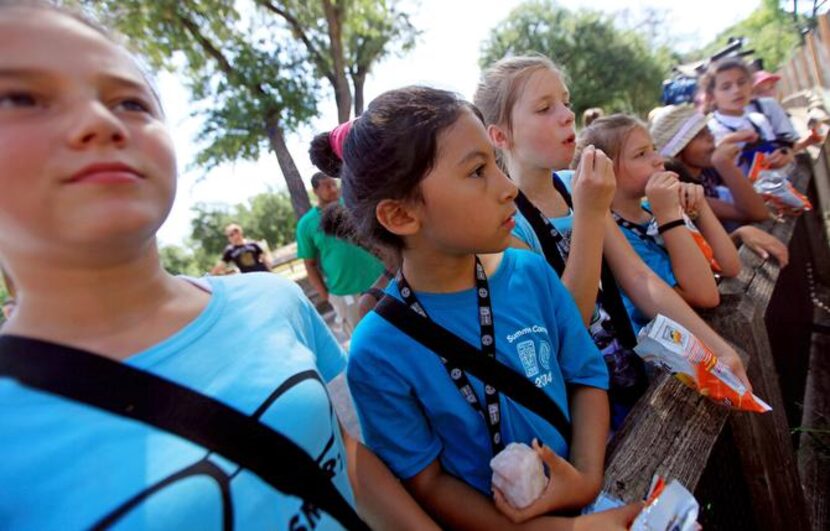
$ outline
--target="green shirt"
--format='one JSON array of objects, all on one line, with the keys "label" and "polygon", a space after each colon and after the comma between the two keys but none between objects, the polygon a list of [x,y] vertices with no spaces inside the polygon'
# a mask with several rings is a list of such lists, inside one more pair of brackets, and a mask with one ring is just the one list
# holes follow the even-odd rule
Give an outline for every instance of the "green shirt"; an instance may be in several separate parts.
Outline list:
[{"label": "green shirt", "polygon": [[322,271],[328,291],[335,295],[350,295],[360,293],[368,289],[384,270],[383,263],[373,255],[359,247],[344,240],[325,234],[320,226],[321,216],[321,208],[315,207],[309,211],[299,220],[296,231],[297,243],[297,256],[302,259],[315,260]]}]

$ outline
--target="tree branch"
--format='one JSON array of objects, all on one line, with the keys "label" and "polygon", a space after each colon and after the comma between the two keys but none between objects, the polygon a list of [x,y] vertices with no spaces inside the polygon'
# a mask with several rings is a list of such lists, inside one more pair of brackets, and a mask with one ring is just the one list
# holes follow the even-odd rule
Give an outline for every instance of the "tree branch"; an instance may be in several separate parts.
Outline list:
[{"label": "tree branch", "polygon": [[256,0],[256,2],[266,9],[274,13],[282,18],[286,21],[297,36],[303,43],[316,64],[325,77],[333,83],[335,82],[335,73],[327,67],[327,63],[322,55],[308,36],[299,20],[285,9],[278,6],[268,0]]}]

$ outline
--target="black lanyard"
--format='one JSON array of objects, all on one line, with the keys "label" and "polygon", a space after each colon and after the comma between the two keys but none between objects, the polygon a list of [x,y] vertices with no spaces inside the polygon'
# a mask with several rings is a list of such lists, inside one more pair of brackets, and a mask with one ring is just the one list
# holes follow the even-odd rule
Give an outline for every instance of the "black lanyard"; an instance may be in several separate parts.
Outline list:
[{"label": "black lanyard", "polygon": [[[627,229],[635,233],[639,238],[645,242],[650,242],[665,250],[664,246],[661,244],[640,225],[627,220],[615,212],[612,211],[612,215],[614,219],[619,226]],[[651,214],[649,210],[643,207],[643,210]]]},{"label": "black lanyard", "polygon": [[[484,386],[486,405],[486,412],[482,407],[464,371],[444,357],[439,355],[442,363],[461,394],[467,401],[486,421],[490,435],[494,455],[501,451],[504,447],[500,431],[501,420],[500,415],[499,394],[497,389],[484,381]],[[475,278],[479,315],[481,350],[490,358],[495,360],[496,354],[494,327],[489,285],[485,271],[477,255],[475,261]],[[405,303],[414,311],[420,315],[429,319],[429,317],[405,278],[401,270],[397,276],[399,291]]]},{"label": "black lanyard", "polygon": [[[563,275],[566,260],[569,253],[567,242],[545,215],[519,191],[518,195],[515,201],[522,215],[527,219],[540,242],[545,257],[550,266],[556,271],[559,277]],[[633,348],[637,342],[626,310],[622,301],[616,281],[604,257],[602,258],[601,277],[602,289],[598,291],[597,302],[603,306],[610,316],[615,331],[622,345],[628,348]],[[567,188],[557,174],[553,173],[552,178],[555,189],[559,192],[570,209],[573,210],[573,200]],[[564,245],[560,245],[557,236],[563,240]]]}]

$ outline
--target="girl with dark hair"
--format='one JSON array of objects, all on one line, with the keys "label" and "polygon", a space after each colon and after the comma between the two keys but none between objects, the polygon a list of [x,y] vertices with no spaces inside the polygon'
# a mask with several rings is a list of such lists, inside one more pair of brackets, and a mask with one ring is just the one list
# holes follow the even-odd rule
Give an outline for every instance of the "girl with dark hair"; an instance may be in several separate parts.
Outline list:
[{"label": "girl with dark hair", "polygon": [[[353,124],[344,144],[341,177],[355,199],[350,209],[359,233],[399,253],[402,265],[380,308],[366,316],[353,335],[347,376],[368,445],[389,465],[419,502],[447,528],[510,529],[515,521],[530,527],[569,528],[575,524],[565,517],[541,516],[551,511],[579,509],[594,499],[602,483],[605,440],[608,432],[607,373],[601,357],[587,334],[573,300],[541,258],[524,250],[508,249],[514,224],[516,186],[500,171],[477,109],[450,92],[413,86],[381,94]],[[509,369],[534,383],[570,422],[572,437],[507,396],[494,381],[481,381],[388,319],[382,312],[384,304],[400,307],[409,320],[425,319]],[[533,443],[551,471],[549,485],[538,500],[522,511],[510,506],[498,491],[492,503],[489,460],[506,444],[513,442]],[[639,508],[635,505],[619,510],[579,518],[582,523],[600,529],[623,529]]]},{"label": "girl with dark hair", "polygon": [[712,63],[701,80],[701,89],[704,93],[708,111],[713,111],[708,126],[718,143],[729,134],[744,131],[753,133],[751,140],[738,143],[741,150],[742,169],[747,172],[756,152],[768,153],[767,160],[771,167],[776,168],[784,167],[794,160],[793,143],[798,140],[797,136],[778,136],[764,112],[750,108],[752,94],[752,75],[747,64],[741,58],[731,57]]},{"label": "girl with dark hair", "polygon": [[98,27],[49,3],[0,0],[0,257],[17,288],[18,308],[0,334],[0,451],[9,458],[0,470],[0,518],[5,529],[165,528],[265,528],[366,529],[353,508],[375,528],[430,528],[430,521],[377,458],[342,431],[325,384],[345,369],[346,356],[316,311],[294,283],[267,273],[194,279],[171,276],[161,267],[155,235],[174,203],[177,161],[158,101],[133,58]]}]

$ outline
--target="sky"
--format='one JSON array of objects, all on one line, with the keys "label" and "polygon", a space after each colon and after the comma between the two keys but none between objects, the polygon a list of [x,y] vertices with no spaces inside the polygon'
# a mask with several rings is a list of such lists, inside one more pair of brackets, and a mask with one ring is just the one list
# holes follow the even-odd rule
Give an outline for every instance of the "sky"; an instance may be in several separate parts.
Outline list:
[{"label": "sky", "polygon": [[[495,27],[521,2],[517,0],[418,0],[419,7],[410,10],[413,23],[422,33],[414,49],[402,57],[390,57],[379,63],[368,77],[365,90],[366,103],[386,90],[412,84],[423,84],[455,91],[471,99],[480,74],[478,59],[481,44]],[[190,115],[189,95],[181,79],[174,74],[161,73],[157,81],[177,151],[179,170],[178,192],[172,212],[158,234],[161,245],[183,244],[190,232],[191,207],[198,202],[234,204],[246,202],[250,197],[267,190],[285,190],[285,184],[273,153],[264,152],[258,161],[225,164],[208,172],[192,167],[197,148],[193,140],[201,125],[199,119]],[[625,0],[559,0],[558,4],[570,9],[587,8],[613,14],[624,20],[627,12],[631,20],[639,20],[645,9],[656,9],[665,12],[666,34],[672,36],[672,45],[682,52],[709,43],[720,31],[744,18],[759,5],[760,0],[645,0],[641,1]],[[337,124],[335,103],[332,96],[319,102],[320,115],[309,124],[287,138],[288,147],[307,185],[316,169],[310,164],[307,154],[308,144],[316,133],[329,130]]]}]

